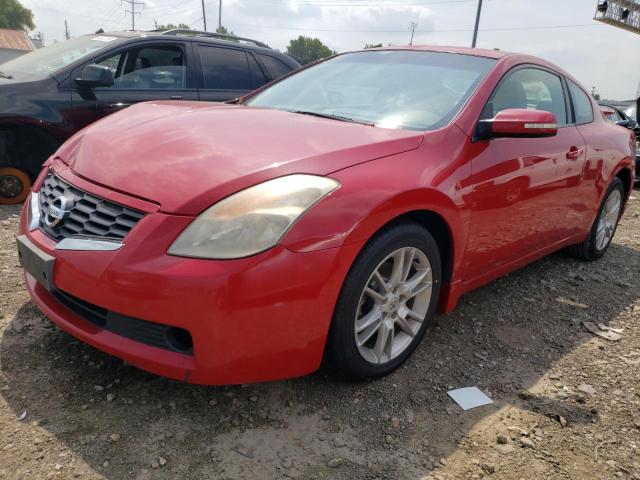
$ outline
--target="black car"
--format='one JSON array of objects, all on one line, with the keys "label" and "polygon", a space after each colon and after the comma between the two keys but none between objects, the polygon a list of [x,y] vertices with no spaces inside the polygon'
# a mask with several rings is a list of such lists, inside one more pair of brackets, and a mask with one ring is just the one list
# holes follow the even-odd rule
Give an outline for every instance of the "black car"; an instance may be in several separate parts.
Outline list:
[{"label": "black car", "polygon": [[636,130],[638,127],[638,123],[634,119],[627,115],[624,111],[617,107],[606,104],[601,103],[600,106],[603,113],[608,120],[619,125],[632,130]]},{"label": "black car", "polygon": [[626,112],[616,107],[605,104],[600,104],[601,109],[605,117],[612,122],[629,129],[635,132],[637,137],[636,148],[636,157],[635,155],[636,165],[635,182],[636,184],[640,183],[640,126],[637,121],[633,117],[635,113],[635,106],[630,107]]},{"label": "black car", "polygon": [[227,101],[243,95],[299,67],[296,61],[258,41],[234,36],[174,29],[169,31],[103,33],[79,37],[49,46],[0,65],[0,204],[20,203],[27,194],[44,161],[68,138],[82,128],[100,118],[138,102],[163,99],[180,100]]}]

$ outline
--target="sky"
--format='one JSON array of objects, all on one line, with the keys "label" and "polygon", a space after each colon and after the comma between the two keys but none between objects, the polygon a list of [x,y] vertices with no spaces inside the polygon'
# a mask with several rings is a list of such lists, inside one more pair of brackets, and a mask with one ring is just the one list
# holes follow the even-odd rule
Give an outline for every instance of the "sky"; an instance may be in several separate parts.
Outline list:
[{"label": "sky", "polygon": [[[360,49],[367,43],[406,44],[410,41],[410,22],[417,23],[413,44],[470,46],[478,0],[222,0],[222,24],[238,35],[256,39],[284,52],[290,39],[303,35],[318,38],[337,52]],[[531,54],[541,57],[569,71],[590,91],[593,87],[604,98],[623,100],[634,98],[640,86],[640,35],[592,20],[597,0],[484,0],[477,46]],[[64,22],[66,18],[72,36],[92,33],[102,27],[105,31],[131,29],[131,15],[124,12],[131,7],[119,0],[19,0],[34,12],[36,29],[43,33],[46,45],[64,38]],[[185,23],[196,29],[203,29],[202,0],[144,0],[144,6],[136,4],[136,29],[153,29],[155,23]],[[218,23],[218,0],[204,0],[208,30],[214,30]]]}]

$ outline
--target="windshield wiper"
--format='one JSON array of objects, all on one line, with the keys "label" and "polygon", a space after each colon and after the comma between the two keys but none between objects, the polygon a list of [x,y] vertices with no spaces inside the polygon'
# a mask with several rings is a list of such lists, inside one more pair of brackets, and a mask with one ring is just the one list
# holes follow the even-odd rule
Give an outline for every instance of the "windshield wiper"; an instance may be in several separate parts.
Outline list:
[{"label": "windshield wiper", "polygon": [[292,113],[307,115],[336,120],[346,122],[352,123],[356,123],[369,126],[375,126],[375,123],[358,120],[348,117],[337,115],[332,114],[309,111],[299,110],[293,110]]},{"label": "windshield wiper", "polygon": [[4,72],[0,71],[0,78],[11,79],[15,78],[13,76],[9,74],[5,74]]}]

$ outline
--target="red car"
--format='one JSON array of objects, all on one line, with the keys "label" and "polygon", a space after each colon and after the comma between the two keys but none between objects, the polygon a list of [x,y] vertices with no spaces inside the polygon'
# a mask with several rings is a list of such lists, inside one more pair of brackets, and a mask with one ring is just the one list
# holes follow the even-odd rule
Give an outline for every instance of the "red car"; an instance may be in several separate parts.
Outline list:
[{"label": "red car", "polygon": [[583,260],[596,260],[606,252],[633,184],[635,142],[632,133],[603,119],[597,105],[573,77],[550,63],[530,56],[475,49],[428,47],[395,47],[343,54],[294,73],[231,104],[156,102],[141,104],[101,120],[72,137],[47,162],[22,213],[18,247],[30,295],[50,319],[73,336],[148,371],[192,383],[229,384],[280,379],[312,373],[324,362],[345,377],[360,378],[383,376],[398,367],[419,344],[436,312],[450,312],[462,294],[563,247]]}]

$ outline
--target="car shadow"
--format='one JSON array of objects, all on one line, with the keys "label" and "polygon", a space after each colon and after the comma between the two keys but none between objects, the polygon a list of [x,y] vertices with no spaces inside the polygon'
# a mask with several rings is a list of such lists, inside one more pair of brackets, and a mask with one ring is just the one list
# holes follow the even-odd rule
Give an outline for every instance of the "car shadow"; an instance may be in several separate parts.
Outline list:
[{"label": "car shadow", "polygon": [[[196,386],[170,381],[141,371],[77,341],[51,324],[30,301],[25,303],[7,326],[0,347],[1,372],[6,386],[0,393],[17,417],[27,411],[27,421],[35,421],[96,472],[108,478],[130,478],[152,474],[154,478],[280,478],[285,475],[307,479],[321,472],[330,478],[423,478],[456,449],[459,441],[482,419],[509,405],[573,423],[590,423],[599,416],[590,399],[570,387],[567,394],[528,390],[577,347],[595,338],[580,325],[584,319],[607,324],[640,297],[633,285],[640,285],[640,251],[614,243],[603,260],[592,263],[577,262],[558,252],[465,296],[454,313],[437,318],[420,346],[402,368],[377,382],[343,382],[322,372],[298,379],[254,385],[226,387]],[[445,395],[448,389],[476,385],[494,399],[495,404],[463,412]],[[330,469],[326,463],[335,456],[344,459],[339,469]],[[598,339],[596,350],[611,345]]]}]

